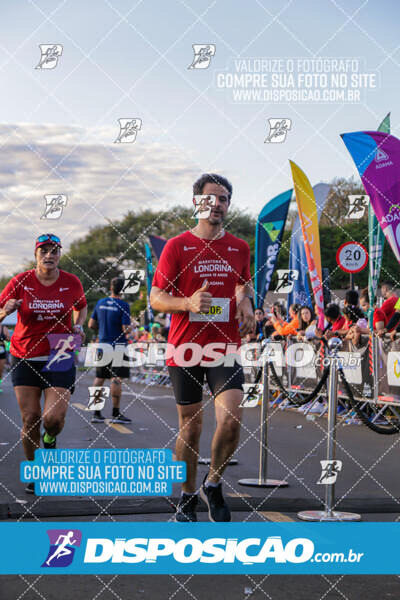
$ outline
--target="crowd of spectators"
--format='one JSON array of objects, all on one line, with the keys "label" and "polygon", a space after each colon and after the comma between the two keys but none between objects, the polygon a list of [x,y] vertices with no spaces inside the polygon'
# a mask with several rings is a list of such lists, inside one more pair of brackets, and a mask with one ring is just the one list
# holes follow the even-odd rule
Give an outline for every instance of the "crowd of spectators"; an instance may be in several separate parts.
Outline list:
[{"label": "crowd of spectators", "polygon": [[271,339],[280,339],[290,336],[296,337],[299,342],[314,338],[323,338],[327,340],[335,336],[352,341],[354,345],[358,345],[362,334],[367,335],[374,334],[380,337],[388,333],[393,341],[396,333],[400,331],[400,300],[393,285],[388,281],[381,284],[380,299],[381,306],[373,306],[373,313],[372,326],[369,325],[370,302],[368,289],[363,289],[360,293],[356,290],[347,290],[344,299],[341,303],[331,303],[326,306],[324,312],[324,328],[318,328],[317,318],[313,305],[292,304],[289,308],[287,316],[285,307],[282,303],[276,302],[266,310],[258,307],[255,311],[255,333],[246,336],[245,341],[249,342],[266,338]]}]

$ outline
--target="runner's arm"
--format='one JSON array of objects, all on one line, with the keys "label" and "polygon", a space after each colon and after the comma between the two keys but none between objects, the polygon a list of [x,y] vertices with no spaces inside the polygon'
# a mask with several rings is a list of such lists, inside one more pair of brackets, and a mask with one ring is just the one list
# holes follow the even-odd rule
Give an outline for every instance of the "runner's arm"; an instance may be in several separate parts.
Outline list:
[{"label": "runner's arm", "polygon": [[94,330],[98,329],[98,324],[97,320],[92,317],[91,317],[88,322],[88,326],[89,328]]},{"label": "runner's arm", "polygon": [[4,320],[6,316],[7,316],[19,308],[22,303],[22,299],[14,299],[14,298],[9,300],[5,303],[4,308],[0,309],[0,323]]},{"label": "runner's arm", "polygon": [[388,323],[386,327],[387,330],[389,331],[393,329],[394,328],[396,328],[400,321],[400,312],[396,311],[391,318]]},{"label": "runner's arm", "polygon": [[185,312],[189,310],[189,299],[185,297],[179,297],[173,296],[168,293],[160,288],[154,286],[151,288],[150,299],[150,303],[153,309],[160,312],[169,313],[174,313]]},{"label": "runner's arm", "polygon": [[251,282],[248,282],[243,285],[237,285],[235,291],[237,307],[237,318],[239,321],[239,325],[240,335],[243,336],[247,334],[252,334],[255,330],[255,323],[252,299],[253,297]]},{"label": "runner's arm", "polygon": [[237,305],[238,305],[247,297],[250,302],[251,305],[251,299],[253,299],[254,295],[252,286],[251,282],[247,282],[246,284],[240,284],[236,285],[235,293]]},{"label": "runner's arm", "polygon": [[73,310],[73,315],[74,325],[79,325],[83,326],[86,320],[87,316],[87,305],[85,305],[82,309],[78,310]]},{"label": "runner's arm", "polygon": [[8,328],[4,325],[3,328],[3,334],[7,342],[8,340],[8,343],[11,339],[10,332]]}]

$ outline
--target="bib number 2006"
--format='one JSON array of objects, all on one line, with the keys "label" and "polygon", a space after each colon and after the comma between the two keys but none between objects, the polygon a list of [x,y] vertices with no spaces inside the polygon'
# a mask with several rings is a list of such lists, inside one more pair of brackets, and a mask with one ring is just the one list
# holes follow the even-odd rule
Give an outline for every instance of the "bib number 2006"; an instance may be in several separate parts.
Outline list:
[{"label": "bib number 2006", "polygon": [[202,321],[210,321],[227,322],[229,319],[229,298],[213,298],[212,303],[207,313],[197,313],[189,312],[189,319],[191,322]]}]

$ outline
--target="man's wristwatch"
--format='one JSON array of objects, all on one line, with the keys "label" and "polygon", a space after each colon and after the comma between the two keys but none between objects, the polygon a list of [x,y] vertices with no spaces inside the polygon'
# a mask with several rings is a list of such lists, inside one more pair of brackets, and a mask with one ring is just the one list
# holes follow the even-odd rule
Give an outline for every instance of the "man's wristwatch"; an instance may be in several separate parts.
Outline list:
[{"label": "man's wristwatch", "polygon": [[84,329],[83,331],[83,326],[80,324],[76,324],[72,327],[74,328],[78,327],[81,331],[83,334]]}]

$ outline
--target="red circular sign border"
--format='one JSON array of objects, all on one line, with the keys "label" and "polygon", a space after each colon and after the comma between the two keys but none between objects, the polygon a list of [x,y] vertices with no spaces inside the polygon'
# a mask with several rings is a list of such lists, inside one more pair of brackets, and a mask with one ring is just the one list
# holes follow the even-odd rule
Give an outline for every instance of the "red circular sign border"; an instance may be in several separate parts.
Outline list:
[{"label": "red circular sign border", "polygon": [[[348,273],[357,273],[361,271],[367,266],[369,258],[369,255],[367,250],[364,245],[358,242],[350,241],[342,244],[338,249],[336,255],[336,261],[340,269]],[[339,256],[342,249],[349,245],[356,245],[360,247],[364,250],[366,258],[365,264],[360,268],[356,270],[349,270],[344,267],[343,266],[339,261]]]}]

